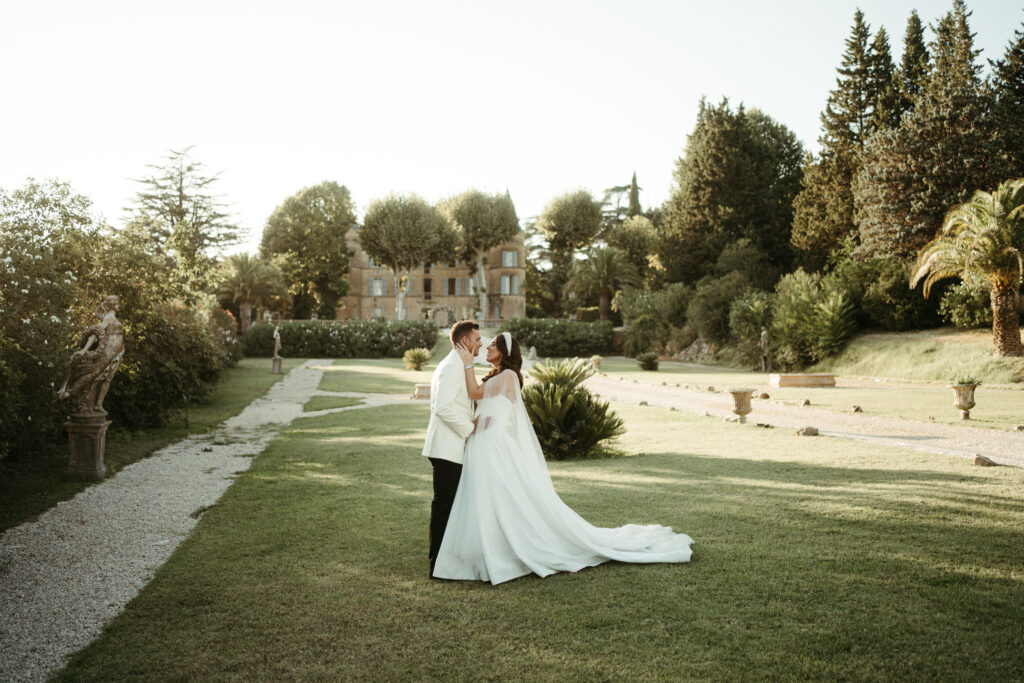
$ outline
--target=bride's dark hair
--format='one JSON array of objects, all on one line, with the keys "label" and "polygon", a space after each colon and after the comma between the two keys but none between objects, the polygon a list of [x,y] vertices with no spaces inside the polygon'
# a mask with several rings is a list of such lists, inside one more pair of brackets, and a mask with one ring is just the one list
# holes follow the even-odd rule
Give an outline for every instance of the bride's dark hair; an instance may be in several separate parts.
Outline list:
[{"label": "bride's dark hair", "polygon": [[507,369],[514,371],[519,381],[519,386],[521,390],[524,383],[521,372],[522,362],[522,358],[520,348],[516,339],[512,337],[512,346],[511,350],[506,348],[505,339],[504,334],[500,333],[495,337],[495,344],[497,349],[501,354],[501,358],[497,367],[493,368],[490,373],[481,380],[485,382],[492,377]]}]

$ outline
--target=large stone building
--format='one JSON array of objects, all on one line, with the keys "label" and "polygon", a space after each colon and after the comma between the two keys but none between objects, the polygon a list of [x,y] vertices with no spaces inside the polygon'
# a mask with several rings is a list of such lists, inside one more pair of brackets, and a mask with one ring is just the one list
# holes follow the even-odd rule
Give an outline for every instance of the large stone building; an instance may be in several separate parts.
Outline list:
[{"label": "large stone building", "polygon": [[[406,319],[427,318],[446,326],[460,319],[475,318],[493,322],[508,318],[525,316],[525,233],[520,232],[511,241],[490,250],[486,256],[487,310],[478,316],[479,298],[474,289],[474,281],[468,266],[454,257],[448,262],[428,264],[413,270],[404,301]],[[347,235],[348,244],[354,255],[350,260],[349,292],[338,311],[338,319],[365,319],[380,317],[396,320],[395,278],[390,268],[374,263],[358,245],[358,228],[353,228]]]}]

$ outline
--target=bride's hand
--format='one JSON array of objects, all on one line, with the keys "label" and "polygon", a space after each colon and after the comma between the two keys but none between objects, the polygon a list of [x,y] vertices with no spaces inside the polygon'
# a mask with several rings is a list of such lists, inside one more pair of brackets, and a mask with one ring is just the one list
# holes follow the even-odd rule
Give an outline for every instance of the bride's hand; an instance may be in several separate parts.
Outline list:
[{"label": "bride's hand", "polygon": [[461,344],[457,344],[455,349],[458,354],[464,365],[468,365],[473,363],[473,354]]}]

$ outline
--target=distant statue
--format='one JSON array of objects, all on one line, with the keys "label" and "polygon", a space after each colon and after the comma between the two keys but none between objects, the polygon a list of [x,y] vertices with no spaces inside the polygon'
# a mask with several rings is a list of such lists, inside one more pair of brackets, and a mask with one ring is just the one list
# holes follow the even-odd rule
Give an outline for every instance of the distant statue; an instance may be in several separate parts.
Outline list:
[{"label": "distant statue", "polygon": [[527,359],[533,361],[538,360],[537,350],[535,346],[531,346],[529,350]]},{"label": "distant statue", "polygon": [[263,320],[265,324],[270,324],[272,318],[271,314],[269,310],[265,310],[263,313]]},{"label": "distant statue", "polygon": [[279,326],[275,326],[273,334],[274,342],[274,352],[273,359],[279,359],[280,357],[279,352],[281,348],[281,343],[279,330]]},{"label": "distant statue", "polygon": [[114,374],[122,361],[125,348],[122,324],[115,318],[119,307],[119,297],[107,296],[96,309],[94,314],[100,319],[99,323],[88,327],[81,335],[78,349],[71,356],[68,374],[58,393],[59,399],[69,401],[71,413],[81,415],[105,415],[102,404]]},{"label": "distant statue", "polygon": [[766,328],[762,326],[760,338],[761,356],[762,372],[768,372],[769,368],[768,359],[768,334]]}]

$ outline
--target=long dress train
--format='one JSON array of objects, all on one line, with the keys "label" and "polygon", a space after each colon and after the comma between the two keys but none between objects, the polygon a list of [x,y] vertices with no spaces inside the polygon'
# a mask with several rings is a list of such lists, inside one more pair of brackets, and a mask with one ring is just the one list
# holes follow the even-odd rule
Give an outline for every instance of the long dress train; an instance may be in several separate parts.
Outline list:
[{"label": "long dress train", "polygon": [[478,403],[478,429],[467,441],[464,466],[448,524],[435,565],[435,578],[488,581],[495,585],[533,572],[543,577],[559,571],[573,572],[611,560],[636,563],[689,562],[692,539],[665,526],[629,524],[618,528],[601,528],[591,525],[561,500],[554,489],[541,448],[525,410],[516,374],[508,369],[484,383],[484,398]]}]

